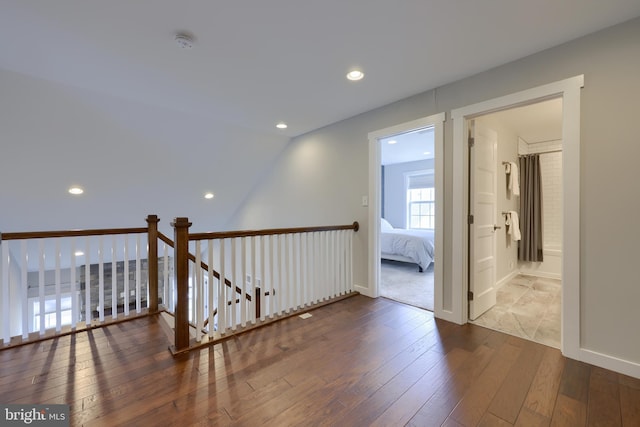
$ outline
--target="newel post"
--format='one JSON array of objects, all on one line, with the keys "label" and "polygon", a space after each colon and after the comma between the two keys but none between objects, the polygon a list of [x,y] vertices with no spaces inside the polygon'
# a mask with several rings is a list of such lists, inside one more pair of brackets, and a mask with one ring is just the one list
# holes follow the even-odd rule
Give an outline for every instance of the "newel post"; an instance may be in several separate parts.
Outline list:
[{"label": "newel post", "polygon": [[186,217],[177,217],[171,225],[174,227],[174,240],[175,276],[177,291],[177,295],[175,309],[175,350],[180,351],[189,348],[189,330],[188,307],[189,256],[189,227],[192,225]]},{"label": "newel post", "polygon": [[148,215],[146,219],[148,226],[148,285],[149,297],[148,306],[149,312],[158,312],[158,226],[159,218],[155,215]]}]

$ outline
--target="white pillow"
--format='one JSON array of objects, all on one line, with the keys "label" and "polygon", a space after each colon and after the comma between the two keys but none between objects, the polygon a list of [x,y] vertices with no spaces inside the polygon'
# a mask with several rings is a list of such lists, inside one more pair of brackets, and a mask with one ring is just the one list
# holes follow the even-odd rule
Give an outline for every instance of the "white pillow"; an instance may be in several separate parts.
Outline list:
[{"label": "white pillow", "polygon": [[386,219],[382,218],[381,219],[381,231],[383,232],[388,231],[392,231],[394,228]]}]

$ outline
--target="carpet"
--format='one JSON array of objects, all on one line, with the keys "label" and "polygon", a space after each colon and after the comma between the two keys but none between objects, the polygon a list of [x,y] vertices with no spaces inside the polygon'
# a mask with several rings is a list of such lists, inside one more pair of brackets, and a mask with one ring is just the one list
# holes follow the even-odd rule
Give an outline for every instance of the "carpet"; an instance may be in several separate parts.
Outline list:
[{"label": "carpet", "polygon": [[380,290],[380,295],[387,298],[403,303],[433,311],[434,305],[434,285],[433,262],[424,273],[418,272],[418,268],[416,264],[410,264],[401,262],[386,260],[382,260],[381,265]]}]

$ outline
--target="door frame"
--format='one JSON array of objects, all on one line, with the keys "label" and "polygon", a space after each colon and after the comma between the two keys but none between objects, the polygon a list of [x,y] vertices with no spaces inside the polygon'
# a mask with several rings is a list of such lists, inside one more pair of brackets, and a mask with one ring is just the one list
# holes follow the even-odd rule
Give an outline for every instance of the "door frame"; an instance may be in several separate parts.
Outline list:
[{"label": "door frame", "polygon": [[437,318],[441,309],[443,297],[443,245],[444,165],[443,157],[444,149],[443,123],[445,119],[445,113],[440,113],[371,132],[368,134],[369,144],[369,207],[368,211],[369,229],[369,241],[368,266],[370,285],[367,289],[362,289],[361,293],[374,298],[379,297],[380,265],[380,244],[379,240],[381,208],[381,153],[380,140],[386,138],[418,129],[429,127],[434,127],[434,160],[435,200],[434,263],[434,313]]},{"label": "door frame", "polygon": [[468,151],[466,147],[467,120],[490,113],[560,97],[563,101],[563,244],[561,348],[563,355],[583,361],[585,356],[580,346],[580,170],[580,101],[581,89],[584,85],[584,75],[579,75],[574,77],[486,101],[452,110],[453,130],[453,189],[452,212],[452,269],[451,273],[452,297],[451,316],[456,323],[463,324],[468,322],[467,298],[468,284],[468,249],[469,245],[467,220],[468,204]]}]

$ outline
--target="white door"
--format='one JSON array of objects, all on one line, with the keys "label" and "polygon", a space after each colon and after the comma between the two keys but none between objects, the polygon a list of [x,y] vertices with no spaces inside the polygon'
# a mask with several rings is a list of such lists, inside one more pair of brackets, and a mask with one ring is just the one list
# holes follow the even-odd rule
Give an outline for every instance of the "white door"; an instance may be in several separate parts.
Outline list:
[{"label": "white door", "polygon": [[496,173],[497,133],[475,121],[471,121],[470,126],[473,142],[470,146],[470,204],[473,221],[469,229],[470,264],[469,269],[469,318],[474,320],[497,303],[495,286],[496,280],[496,202],[497,184]]}]

